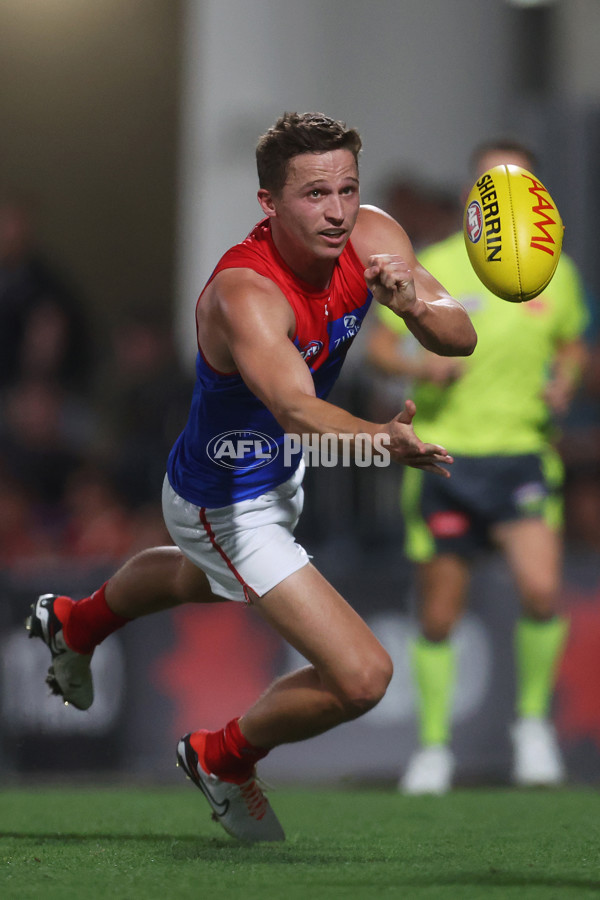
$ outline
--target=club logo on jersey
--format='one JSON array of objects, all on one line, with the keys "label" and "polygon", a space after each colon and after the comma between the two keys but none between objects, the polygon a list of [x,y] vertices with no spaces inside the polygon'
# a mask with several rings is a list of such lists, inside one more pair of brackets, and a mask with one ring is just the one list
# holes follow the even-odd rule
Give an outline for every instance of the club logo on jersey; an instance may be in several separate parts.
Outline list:
[{"label": "club logo on jersey", "polygon": [[279,453],[279,448],[276,442],[269,436],[255,431],[245,430],[247,431],[230,431],[219,434],[208,443],[206,453],[213,462],[222,468],[239,470],[262,467],[273,461]]},{"label": "club logo on jersey", "polygon": [[307,363],[318,356],[323,348],[323,342],[318,340],[311,340],[308,344],[303,347],[299,348],[300,354]]},{"label": "club logo on jersey", "polygon": [[477,200],[473,200],[469,205],[466,212],[466,229],[467,235],[472,243],[477,243],[482,235],[483,227],[483,217],[481,207]]}]

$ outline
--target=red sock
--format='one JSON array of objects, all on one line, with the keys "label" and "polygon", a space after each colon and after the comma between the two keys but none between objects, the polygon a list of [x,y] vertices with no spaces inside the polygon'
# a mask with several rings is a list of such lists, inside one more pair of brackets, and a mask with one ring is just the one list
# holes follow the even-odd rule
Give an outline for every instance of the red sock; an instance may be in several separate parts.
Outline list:
[{"label": "red sock", "polygon": [[213,732],[198,732],[191,737],[191,743],[208,771],[227,781],[242,783],[250,777],[257,762],[269,753],[267,749],[255,747],[246,740],[239,727],[238,718],[234,718],[224,728]]},{"label": "red sock", "polygon": [[66,643],[72,650],[84,654],[90,654],[95,647],[108,636],[131,620],[114,613],[107,605],[105,597],[105,584],[89,597],[73,602],[66,598],[59,597],[55,602],[54,608],[57,615],[63,624],[63,632]]}]

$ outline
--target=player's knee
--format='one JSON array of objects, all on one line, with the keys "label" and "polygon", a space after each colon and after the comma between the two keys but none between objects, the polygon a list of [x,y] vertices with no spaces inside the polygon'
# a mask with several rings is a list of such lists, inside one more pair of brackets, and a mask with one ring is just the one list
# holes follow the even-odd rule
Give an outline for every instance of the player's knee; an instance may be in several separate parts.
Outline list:
[{"label": "player's knee", "polygon": [[535,619],[544,620],[551,618],[558,611],[559,599],[560,594],[558,580],[553,573],[541,567],[539,571],[531,574],[521,586],[523,612],[528,616]]},{"label": "player's knee", "polygon": [[458,617],[453,611],[447,609],[445,610],[439,610],[423,618],[421,625],[421,629],[424,637],[430,642],[437,643],[448,639],[457,621]]},{"label": "player's knee", "polygon": [[435,622],[437,623],[427,625],[422,628],[422,634],[426,640],[432,643],[439,643],[445,641],[450,637],[454,623],[455,622]]},{"label": "player's knee", "polygon": [[376,706],[384,696],[393,674],[393,666],[390,656],[383,650],[375,657],[361,665],[359,670],[346,679],[340,690],[340,699],[345,713],[348,719],[357,718]]},{"label": "player's knee", "polygon": [[523,610],[526,615],[531,618],[540,621],[546,621],[552,618],[558,612],[558,594],[552,587],[545,590],[530,591],[523,601]]},{"label": "player's knee", "polygon": [[455,592],[453,594],[424,598],[420,608],[419,617],[422,634],[427,640],[435,643],[448,639],[453,629],[462,615],[463,607],[463,595]]}]

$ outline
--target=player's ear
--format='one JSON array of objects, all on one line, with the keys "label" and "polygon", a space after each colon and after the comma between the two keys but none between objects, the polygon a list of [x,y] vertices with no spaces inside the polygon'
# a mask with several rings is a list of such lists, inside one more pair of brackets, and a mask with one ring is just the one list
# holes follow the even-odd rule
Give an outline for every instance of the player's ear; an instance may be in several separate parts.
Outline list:
[{"label": "player's ear", "polygon": [[262,188],[258,190],[257,195],[258,201],[265,215],[271,217],[276,215],[275,202],[272,193],[268,190]]}]

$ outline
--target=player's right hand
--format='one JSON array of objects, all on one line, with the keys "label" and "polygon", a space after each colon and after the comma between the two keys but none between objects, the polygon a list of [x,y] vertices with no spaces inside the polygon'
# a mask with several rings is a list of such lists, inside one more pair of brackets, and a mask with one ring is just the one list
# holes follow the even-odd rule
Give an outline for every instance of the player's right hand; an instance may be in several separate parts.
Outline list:
[{"label": "player's right hand", "polygon": [[364,274],[366,283],[375,300],[382,305],[390,308],[399,315],[414,306],[416,302],[416,291],[412,273],[407,263],[398,254],[373,254],[368,259],[369,264]]}]

